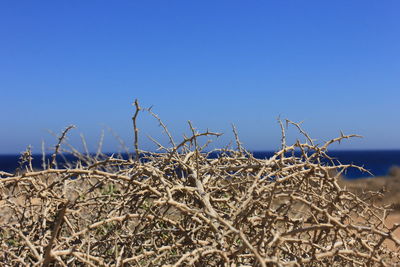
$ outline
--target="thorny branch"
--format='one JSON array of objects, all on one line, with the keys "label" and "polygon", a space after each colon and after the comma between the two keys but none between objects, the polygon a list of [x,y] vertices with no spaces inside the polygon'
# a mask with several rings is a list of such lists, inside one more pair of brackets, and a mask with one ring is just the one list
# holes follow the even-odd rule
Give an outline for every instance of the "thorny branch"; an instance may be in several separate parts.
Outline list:
[{"label": "thorny branch", "polygon": [[[308,141],[287,145],[285,141],[286,133],[283,128],[282,149],[269,159],[257,159],[242,147],[234,128],[238,150],[220,149],[213,157],[201,150],[202,138],[218,137],[217,132],[198,132],[189,123],[192,134],[175,145],[161,153],[147,152],[139,155],[136,118],[141,106],[135,101],[136,110],[133,118],[135,137],[134,143],[137,161],[130,160],[118,155],[108,156],[97,151],[96,155],[77,155],[78,161],[68,168],[53,168],[58,165],[54,156],[49,168],[35,171],[30,168],[24,173],[0,173],[0,261],[6,266],[28,265],[81,266],[390,266],[400,262],[399,253],[386,247],[389,241],[400,247],[400,241],[392,234],[399,226],[389,227],[384,223],[389,211],[366,201],[380,194],[368,193],[361,198],[340,187],[337,182],[337,174],[356,166],[339,164],[327,155],[327,146],[353,136],[344,134],[318,147],[300,127],[300,123],[287,122],[297,127]],[[69,127],[59,139],[54,155],[60,152],[60,146]],[[161,124],[167,133],[166,125]]]},{"label": "thorny branch", "polygon": [[139,111],[140,113],[141,108],[137,99],[136,99],[134,103],[135,108],[135,112],[133,117],[132,117],[134,133],[134,139],[135,157],[136,161],[139,161],[139,152],[138,139],[138,135],[137,118]]}]

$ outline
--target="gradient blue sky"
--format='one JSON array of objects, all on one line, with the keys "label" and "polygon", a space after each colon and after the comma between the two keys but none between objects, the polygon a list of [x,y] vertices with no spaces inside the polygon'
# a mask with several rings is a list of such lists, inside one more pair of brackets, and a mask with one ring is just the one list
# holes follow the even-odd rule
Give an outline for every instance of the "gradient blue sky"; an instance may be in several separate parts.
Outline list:
[{"label": "gradient blue sky", "polygon": [[[0,1],[0,154],[18,153],[31,143],[35,152],[40,152],[41,140],[49,147],[56,142],[47,130],[59,132],[68,124],[77,125],[69,140],[79,148],[79,133],[85,134],[92,150],[103,128],[110,127],[131,146],[133,101],[137,97],[143,106],[154,106],[153,110],[158,113],[178,140],[187,130],[187,120],[191,120],[199,130],[211,129],[226,134],[216,144],[225,145],[232,139],[231,122],[236,125],[244,145],[251,150],[275,150],[280,144],[280,131],[275,119],[279,116],[296,121],[304,121],[304,129],[321,142],[337,136],[339,131],[362,134],[364,138],[342,143],[333,149],[400,149],[400,1],[229,1]],[[143,113],[139,122],[142,149],[153,149],[145,134],[151,135],[163,142],[157,122]],[[118,151],[118,144],[106,130],[105,151]],[[292,140],[298,136],[295,131],[291,131]]]}]

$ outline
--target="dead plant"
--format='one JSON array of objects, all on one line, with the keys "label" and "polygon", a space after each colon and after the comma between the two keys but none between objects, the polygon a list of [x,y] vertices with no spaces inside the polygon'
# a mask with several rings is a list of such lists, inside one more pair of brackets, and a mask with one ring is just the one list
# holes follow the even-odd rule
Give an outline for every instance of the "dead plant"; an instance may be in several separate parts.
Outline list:
[{"label": "dead plant", "polygon": [[207,153],[200,142],[202,137],[215,137],[221,134],[208,131],[199,133],[189,122],[191,135],[176,143],[164,124],[157,118],[170,139],[171,147],[160,146],[157,153],[140,151],[138,145],[136,117],[142,109],[136,100],[136,111],[133,118],[134,132],[134,155],[128,158],[116,156],[81,154],[75,150],[70,151],[78,160],[63,167],[55,161],[63,140],[70,127],[60,137],[50,164],[38,171],[32,169],[30,150],[24,154],[27,171],[8,174],[1,172],[0,187],[0,262],[5,266],[329,266],[390,266],[400,262],[398,251],[388,250],[383,243],[389,240],[399,247],[400,243],[392,234],[398,225],[388,229],[384,221],[389,211],[370,202],[378,193],[368,193],[361,197],[355,195],[337,185],[337,177],[348,168],[365,169],[355,166],[341,164],[328,156],[328,145],[356,136],[344,134],[318,147],[297,122],[285,121],[297,128],[306,140],[287,146],[285,128],[282,123],[282,148],[269,159],[258,159],[243,148],[235,131],[237,149],[223,149]]}]

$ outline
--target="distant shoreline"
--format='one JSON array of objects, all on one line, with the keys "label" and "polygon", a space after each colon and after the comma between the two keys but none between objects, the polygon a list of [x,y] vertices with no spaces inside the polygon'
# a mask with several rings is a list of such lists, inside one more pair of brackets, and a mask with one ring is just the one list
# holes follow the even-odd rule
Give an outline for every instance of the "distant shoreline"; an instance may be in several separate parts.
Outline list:
[{"label": "distant shoreline", "polygon": [[[353,168],[348,169],[344,175],[348,179],[353,179],[377,177],[388,175],[389,170],[394,166],[400,166],[400,150],[329,150],[327,154],[331,157],[339,161],[343,164],[352,164],[363,167],[370,171],[373,175],[373,176],[367,173],[363,173]],[[20,154],[0,154],[0,171],[10,172],[10,173],[14,172],[18,165]],[[261,159],[268,158],[274,155],[275,151],[252,151],[254,157]],[[40,169],[42,166],[42,154],[33,154],[33,166]],[[70,154],[64,154],[68,160],[73,161],[76,159]],[[103,153],[108,156],[119,154],[118,152],[114,153]],[[128,153],[121,153],[123,158],[128,158]],[[51,154],[46,154],[45,156],[47,161],[51,158]],[[62,158],[60,157],[60,162],[62,162]],[[90,154],[95,156],[95,153]],[[210,155],[212,157],[217,155]]]}]

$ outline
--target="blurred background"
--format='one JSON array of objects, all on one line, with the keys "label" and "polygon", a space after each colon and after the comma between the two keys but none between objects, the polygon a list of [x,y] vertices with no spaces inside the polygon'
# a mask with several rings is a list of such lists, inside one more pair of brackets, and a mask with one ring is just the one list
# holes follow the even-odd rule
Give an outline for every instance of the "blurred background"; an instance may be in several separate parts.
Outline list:
[{"label": "blurred background", "polygon": [[[121,148],[108,128],[121,137],[129,147],[133,147],[132,117],[134,110],[132,103],[137,97],[142,107],[152,107],[177,139],[189,133],[188,120],[200,131],[208,129],[225,134],[214,145],[225,146],[233,139],[231,124],[235,124],[244,147],[252,151],[273,151],[279,149],[281,132],[277,121],[278,117],[303,123],[304,128],[319,144],[338,136],[342,130],[345,134],[356,133],[365,137],[332,146],[332,150],[355,150],[359,151],[400,150],[399,100],[400,96],[400,1],[387,1],[232,1],[48,1],[32,2],[1,1],[0,6],[0,59],[0,154],[18,154],[31,144],[34,153],[41,153],[41,142],[45,143],[46,152],[50,153],[56,141],[49,131],[59,133],[71,123],[78,127],[69,134],[69,142],[82,150],[79,133],[84,133],[91,151],[95,151],[101,131],[105,131],[104,152],[115,152]],[[167,145],[157,121],[146,113],[139,115],[140,148],[151,151],[156,148],[146,136],[149,135]],[[288,135],[289,144],[300,137],[293,128]]]}]

